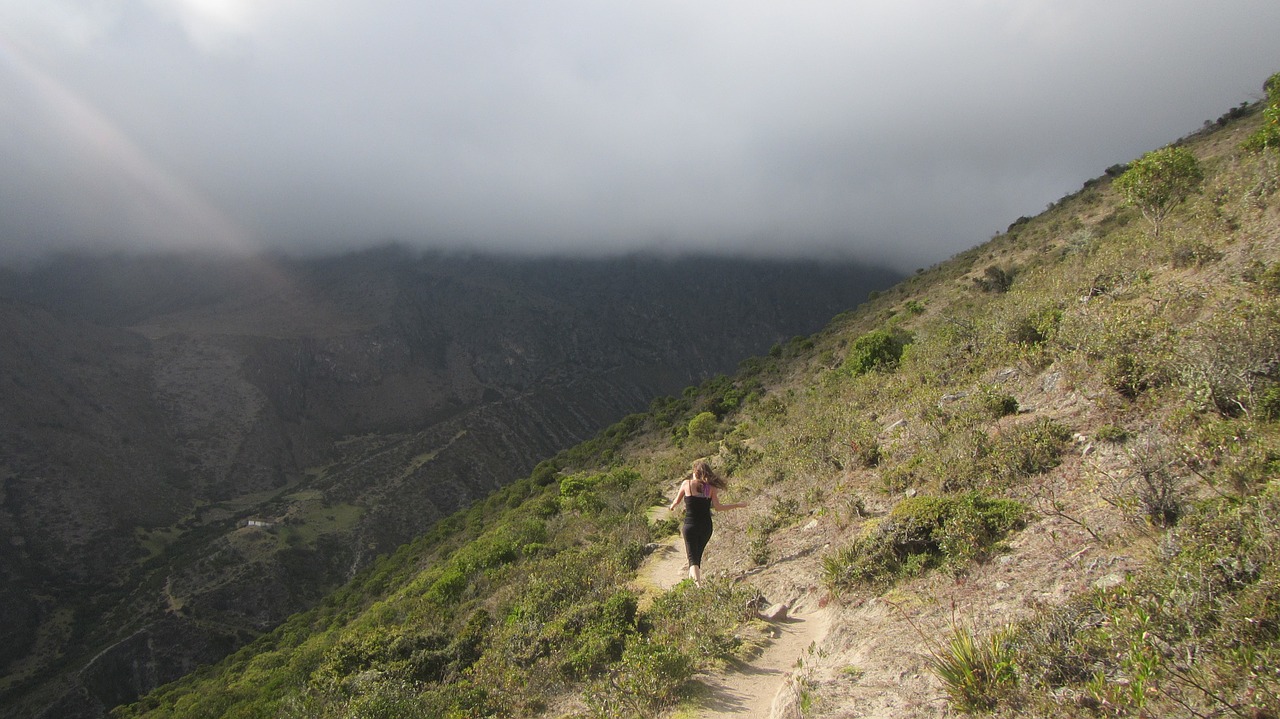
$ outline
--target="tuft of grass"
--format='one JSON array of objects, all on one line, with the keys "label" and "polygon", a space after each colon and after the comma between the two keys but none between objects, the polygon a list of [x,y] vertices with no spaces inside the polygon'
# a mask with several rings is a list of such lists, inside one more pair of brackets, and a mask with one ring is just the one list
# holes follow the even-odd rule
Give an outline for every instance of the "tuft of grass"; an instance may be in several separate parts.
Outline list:
[{"label": "tuft of grass", "polygon": [[1006,632],[999,631],[980,638],[965,626],[956,624],[952,627],[952,636],[946,644],[931,651],[926,660],[930,669],[941,682],[953,707],[960,712],[989,712],[1013,692],[1017,679],[1013,649],[1006,641]]},{"label": "tuft of grass", "polygon": [[1095,439],[1099,441],[1117,444],[1123,443],[1129,439],[1129,434],[1127,430],[1117,425],[1109,424],[1100,426],[1095,430],[1094,435]]}]

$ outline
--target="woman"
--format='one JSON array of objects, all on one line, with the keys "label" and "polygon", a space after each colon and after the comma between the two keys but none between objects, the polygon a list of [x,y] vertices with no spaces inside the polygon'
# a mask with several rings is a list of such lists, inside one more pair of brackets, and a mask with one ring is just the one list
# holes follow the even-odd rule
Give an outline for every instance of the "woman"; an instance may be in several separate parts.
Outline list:
[{"label": "woman", "polygon": [[701,562],[704,550],[713,530],[711,510],[729,510],[747,506],[746,502],[723,505],[719,503],[718,491],[727,487],[726,481],[714,472],[706,460],[698,460],[693,464],[691,477],[683,481],[676,496],[669,507],[674,512],[683,499],[685,511],[681,532],[684,541],[690,576],[697,586],[701,587]]}]

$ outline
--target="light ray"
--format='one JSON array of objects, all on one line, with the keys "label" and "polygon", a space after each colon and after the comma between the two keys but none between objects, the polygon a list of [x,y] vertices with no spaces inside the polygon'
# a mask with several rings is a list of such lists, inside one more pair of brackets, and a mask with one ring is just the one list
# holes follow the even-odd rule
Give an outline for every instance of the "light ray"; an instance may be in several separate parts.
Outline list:
[{"label": "light ray", "polygon": [[0,80],[13,89],[3,111],[10,136],[0,138],[20,145],[19,149],[41,172],[61,173],[50,179],[64,190],[63,196],[72,206],[46,209],[78,214],[78,222],[122,242],[142,241],[158,249],[208,249],[250,252],[248,233],[187,181],[151,159],[131,137],[95,106],[32,62],[17,42],[0,34],[0,76]]}]

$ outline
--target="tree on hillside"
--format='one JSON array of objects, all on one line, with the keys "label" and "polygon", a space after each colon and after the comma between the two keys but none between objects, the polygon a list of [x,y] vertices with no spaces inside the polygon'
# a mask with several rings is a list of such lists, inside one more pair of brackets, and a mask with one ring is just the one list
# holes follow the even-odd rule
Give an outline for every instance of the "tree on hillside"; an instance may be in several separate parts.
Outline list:
[{"label": "tree on hillside", "polygon": [[716,432],[718,420],[714,413],[708,411],[704,411],[692,418],[687,425],[688,434],[693,438],[704,441],[708,441],[714,438]]},{"label": "tree on hillside", "polygon": [[1263,112],[1264,121],[1263,126],[1246,140],[1245,147],[1251,150],[1280,150],[1280,73],[1275,73],[1264,83],[1264,89],[1267,95],[1267,104]]},{"label": "tree on hillside", "polygon": [[1115,180],[1115,186],[1129,204],[1137,206],[1152,225],[1154,233],[1158,237],[1163,221],[1171,210],[1187,197],[1198,190],[1203,180],[1203,172],[1195,156],[1186,148],[1170,146],[1146,154],[1132,164],[1128,170]]}]

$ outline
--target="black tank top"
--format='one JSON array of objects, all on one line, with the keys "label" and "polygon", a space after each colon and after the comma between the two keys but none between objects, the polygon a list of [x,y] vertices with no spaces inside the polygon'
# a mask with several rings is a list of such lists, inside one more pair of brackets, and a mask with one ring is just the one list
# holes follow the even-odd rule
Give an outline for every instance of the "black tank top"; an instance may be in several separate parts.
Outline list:
[{"label": "black tank top", "polygon": [[[712,502],[710,496],[689,494],[684,497],[685,515],[685,522],[692,523],[710,522]],[[710,489],[708,484],[702,483],[702,491],[709,493]]]}]

